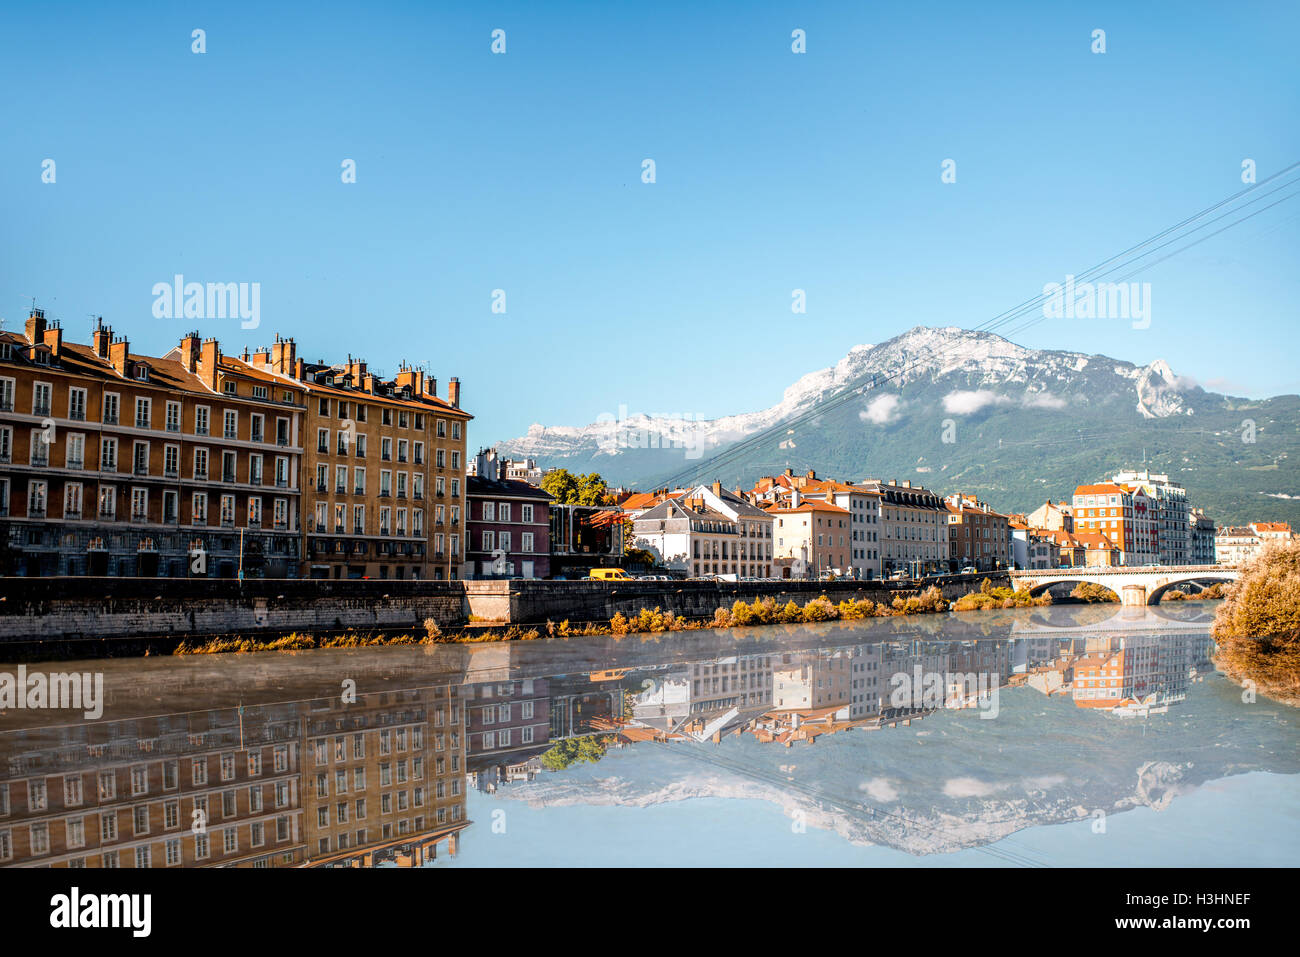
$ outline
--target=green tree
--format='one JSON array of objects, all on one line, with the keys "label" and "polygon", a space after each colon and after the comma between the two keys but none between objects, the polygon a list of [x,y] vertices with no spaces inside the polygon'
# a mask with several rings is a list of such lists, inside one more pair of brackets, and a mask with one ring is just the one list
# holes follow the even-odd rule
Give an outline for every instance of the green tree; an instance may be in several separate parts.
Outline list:
[{"label": "green tree", "polygon": [[572,504],[590,506],[607,504],[610,500],[607,483],[599,473],[593,472],[580,475],[575,475],[566,469],[560,468],[547,473],[543,478],[541,486],[558,504]]},{"label": "green tree", "polygon": [[542,479],[541,488],[550,495],[559,504],[573,504],[576,499],[578,488],[578,482],[575,476],[566,469],[561,468],[548,472]]}]

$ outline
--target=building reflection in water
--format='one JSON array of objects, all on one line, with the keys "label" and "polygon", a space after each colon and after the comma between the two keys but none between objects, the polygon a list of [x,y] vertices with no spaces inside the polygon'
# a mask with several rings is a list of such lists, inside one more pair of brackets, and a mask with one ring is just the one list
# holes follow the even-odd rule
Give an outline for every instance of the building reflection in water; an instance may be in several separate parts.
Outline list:
[{"label": "building reflection in water", "polygon": [[[989,690],[1022,684],[1048,695],[1069,695],[1080,709],[1155,714],[1185,699],[1189,684],[1211,671],[1209,636],[1193,628],[1171,633],[1121,627],[1117,619],[1089,622],[1085,634],[1040,615],[1011,638],[931,639],[839,629],[775,631],[643,644],[521,643],[478,649],[378,650],[341,659],[321,653],[205,662],[223,686],[245,688],[253,704],[148,715],[169,699],[192,701],[201,678],[183,661],[104,664],[116,692],[103,720],[66,723],[46,712],[6,712],[0,745],[0,865],[70,867],[236,866],[247,867],[422,865],[458,851],[470,788],[489,795],[577,760],[598,760],[604,749],[648,742],[716,743],[731,735],[788,747],[842,731],[885,729],[923,719],[940,708],[983,707]],[[936,676],[937,698],[898,698],[897,683],[904,676]],[[359,672],[392,690],[321,696]]]}]

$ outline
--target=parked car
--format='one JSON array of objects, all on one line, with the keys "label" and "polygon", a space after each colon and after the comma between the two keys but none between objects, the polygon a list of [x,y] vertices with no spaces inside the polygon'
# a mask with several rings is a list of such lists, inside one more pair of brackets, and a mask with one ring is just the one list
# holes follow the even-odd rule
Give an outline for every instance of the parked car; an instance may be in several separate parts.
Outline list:
[{"label": "parked car", "polygon": [[960,574],[978,574],[978,569],[973,566],[966,566],[960,569]]},{"label": "parked car", "polygon": [[633,579],[626,571],[620,568],[592,568],[589,573],[589,578],[594,580],[617,581],[629,581]]}]

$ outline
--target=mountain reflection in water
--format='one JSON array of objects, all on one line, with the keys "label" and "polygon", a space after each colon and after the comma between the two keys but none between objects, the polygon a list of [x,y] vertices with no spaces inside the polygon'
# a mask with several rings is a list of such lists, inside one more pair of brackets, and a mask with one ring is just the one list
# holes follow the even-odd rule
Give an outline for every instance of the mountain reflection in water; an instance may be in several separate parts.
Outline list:
[{"label": "mountain reflection in water", "polygon": [[1290,711],[1265,700],[1249,703],[1209,665],[1212,604],[1184,603],[1157,607],[1068,606],[625,637],[76,662],[27,665],[28,672],[102,672],[105,696],[102,718],[87,721],[78,710],[16,709],[0,711],[0,864],[7,866],[345,866],[426,864],[455,852],[472,859],[476,839],[494,823],[469,820],[470,792],[477,807],[650,806],[691,798],[756,799],[780,807],[797,825],[822,829],[853,845],[882,845],[915,855],[972,848],[1020,864],[997,842],[1023,827],[1104,817],[1141,806],[1159,809],[1203,782],[1253,771],[1297,773],[1296,726]]}]

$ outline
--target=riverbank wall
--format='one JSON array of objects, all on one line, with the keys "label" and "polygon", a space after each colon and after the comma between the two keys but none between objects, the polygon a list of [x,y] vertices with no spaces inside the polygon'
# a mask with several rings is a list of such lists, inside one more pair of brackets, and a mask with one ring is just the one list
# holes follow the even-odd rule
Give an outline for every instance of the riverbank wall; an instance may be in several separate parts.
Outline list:
[{"label": "riverbank wall", "polygon": [[709,617],[716,608],[771,597],[782,604],[792,600],[801,605],[823,593],[834,602],[862,598],[880,602],[918,593],[933,582],[950,600],[977,589],[987,576],[995,587],[1009,583],[1006,573],[949,577],[918,583],[837,581],[825,582],[626,581],[622,582],[519,580],[460,581],[286,580],[203,580],[120,578],[0,578],[0,644],[161,637],[191,637],[221,635],[267,636],[295,632],[322,633],[352,630],[367,632],[403,630],[423,634],[425,620],[432,618],[446,629],[476,620],[504,624],[541,624],[547,621],[604,622],[619,612],[630,616],[647,607],[685,617]]}]

